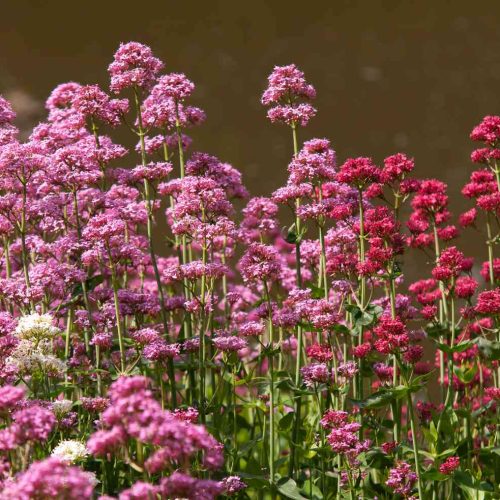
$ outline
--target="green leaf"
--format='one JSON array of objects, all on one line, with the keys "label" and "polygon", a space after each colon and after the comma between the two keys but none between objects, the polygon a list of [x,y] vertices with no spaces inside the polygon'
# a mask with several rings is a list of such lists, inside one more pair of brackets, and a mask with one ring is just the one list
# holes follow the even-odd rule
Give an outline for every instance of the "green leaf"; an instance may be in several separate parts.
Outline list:
[{"label": "green leaf", "polygon": [[383,469],[391,465],[392,461],[383,451],[377,448],[378,449],[372,449],[366,452],[365,457],[366,462],[369,467],[377,469]]},{"label": "green leaf", "polygon": [[351,400],[355,405],[361,408],[369,409],[373,409],[382,408],[387,405],[394,400],[400,399],[408,394],[409,389],[404,386],[398,386],[392,389],[386,389],[378,391],[374,393],[364,400]]},{"label": "green leaf", "polygon": [[304,483],[300,491],[309,498],[313,500],[321,500],[324,498],[322,493],[320,489],[309,479],[304,482]]},{"label": "green leaf", "polygon": [[309,500],[301,494],[299,489],[296,483],[293,479],[289,478],[284,478],[278,482],[277,487],[279,492],[286,498],[297,500]]},{"label": "green leaf", "polygon": [[312,284],[308,284],[308,288],[310,289],[312,293],[311,294],[312,298],[317,299],[322,299],[326,296],[325,295],[324,289],[317,286],[311,283]]},{"label": "green leaf", "polygon": [[422,375],[417,376],[412,379],[412,386],[419,386],[419,387],[423,384],[427,383],[434,373],[434,370],[431,371]]},{"label": "green leaf", "polygon": [[436,324],[430,323],[424,329],[425,331],[429,336],[430,337],[434,339],[438,339],[444,335],[449,331],[441,325],[440,324]]},{"label": "green leaf", "polygon": [[[86,287],[87,293],[93,290],[100,284],[104,281],[104,276],[100,275],[91,277],[85,280]],[[76,297],[83,294],[83,288],[81,283],[78,283],[74,288],[72,293],[72,297]]]},{"label": "green leaf", "polygon": [[478,370],[476,362],[472,367],[462,367],[454,366],[453,369],[454,373],[459,379],[462,383],[467,384],[471,383],[475,376]]},{"label": "green leaf", "polygon": [[297,235],[294,231],[290,230],[288,230],[285,240],[287,243],[294,244],[297,242]]},{"label": "green leaf", "polygon": [[446,475],[441,473],[437,470],[436,469],[432,469],[428,471],[427,471],[422,474],[422,478],[425,480],[432,481],[446,481],[450,477]]},{"label": "green leaf", "polygon": [[462,352],[468,349],[473,345],[473,341],[468,341],[466,342],[462,342],[451,347],[449,345],[438,342],[436,342],[438,349],[447,353],[453,353]]},{"label": "green leaf", "polygon": [[464,489],[471,489],[479,491],[491,492],[494,491],[493,485],[484,481],[480,481],[476,479],[468,472],[458,470],[453,473],[453,481],[460,487]]},{"label": "green leaf", "polygon": [[480,352],[483,357],[489,360],[500,360],[500,342],[496,341],[491,341],[487,339],[483,338],[478,338],[473,341],[477,344]]},{"label": "green leaf", "polygon": [[349,334],[351,333],[348,327],[344,325],[340,324],[337,324],[333,326],[333,330],[337,333],[342,334]]},{"label": "green leaf", "polygon": [[295,414],[294,412],[290,412],[286,414],[280,419],[278,424],[279,430],[284,431],[291,429],[293,422]]}]

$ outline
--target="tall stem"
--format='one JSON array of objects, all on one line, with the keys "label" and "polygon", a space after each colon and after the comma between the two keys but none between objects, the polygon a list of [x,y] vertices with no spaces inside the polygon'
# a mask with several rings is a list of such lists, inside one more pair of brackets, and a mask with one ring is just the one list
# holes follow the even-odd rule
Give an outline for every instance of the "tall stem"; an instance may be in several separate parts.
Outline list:
[{"label": "tall stem", "polygon": [[[156,255],[154,250],[153,239],[153,227],[154,223],[153,214],[153,202],[151,190],[151,186],[149,181],[146,177],[143,182],[144,184],[144,193],[147,216],[147,236],[150,256],[158,291],[158,296],[160,304],[162,321],[164,330],[164,334],[169,340],[168,327],[168,322],[167,313],[165,307],[165,302],[163,288],[158,268]],[[138,122],[138,133],[140,141],[141,157],[142,166],[146,167],[147,162],[146,157],[146,152],[144,136],[145,136],[139,99],[138,91],[136,89],[134,92],[136,111]],[[167,368],[169,377],[171,394],[171,404],[174,409],[176,405],[176,395],[175,374],[174,370],[173,359],[169,357],[167,361]]]},{"label": "tall stem", "polygon": [[[390,303],[391,315],[392,320],[396,318],[396,291],[394,273],[394,260],[392,260],[389,269],[389,284],[388,291]],[[391,403],[394,424],[393,429],[393,438],[395,442],[400,442],[400,407],[399,402],[396,400]],[[398,384],[398,371],[397,356],[393,355],[393,385],[395,388]]]},{"label": "tall stem", "polygon": [[[447,312],[446,311],[446,305],[444,297],[444,290],[443,285],[440,281],[439,286],[441,293],[441,297],[439,303],[439,321],[440,325],[443,325]],[[444,354],[441,349],[439,352],[440,376],[440,385],[441,401],[443,401],[444,395],[444,373],[445,371]],[[433,229],[435,252],[435,261],[437,262],[440,256],[440,247],[436,224],[433,220]],[[440,335],[440,342],[443,343],[444,339],[443,335]]]},{"label": "tall stem", "polygon": [[486,212],[487,243],[488,253],[489,273],[490,285],[491,289],[495,287],[494,264],[493,240],[491,222],[491,217],[490,212]]},{"label": "tall stem", "polygon": [[[297,443],[300,429],[301,409],[302,403],[300,394],[295,394],[295,415],[290,452],[289,475],[293,476],[295,470],[296,456],[296,448],[295,443]],[[296,264],[296,279],[298,288],[302,288],[301,257],[301,219],[296,215],[295,220],[296,240],[295,244]],[[303,330],[300,324],[296,326],[297,344],[295,374],[295,386],[298,390],[300,382],[300,372],[302,364],[303,342]],[[292,125],[292,134],[294,157],[298,156],[298,146],[297,129],[294,122]],[[296,198],[296,211],[300,206],[300,198]]]},{"label": "tall stem", "polygon": [[274,417],[275,402],[274,399],[274,355],[273,351],[274,347],[274,334],[272,314],[272,308],[271,299],[267,283],[264,279],[263,283],[268,307],[268,316],[269,340],[268,349],[268,357],[270,381],[270,392],[269,425],[269,463],[270,483],[274,484],[274,460],[275,456]]},{"label": "tall stem", "polygon": [[[359,226],[359,237],[358,244],[359,260],[362,265],[365,261],[365,239],[364,216],[363,193],[361,187],[358,191]],[[359,399],[363,399],[362,358],[360,358],[360,369],[355,378],[354,390],[356,390],[355,397]],[[366,278],[363,274],[360,279],[359,290],[359,295],[358,299],[362,310],[365,308],[366,294]],[[363,344],[363,328],[361,325],[358,338],[358,345]],[[360,431],[360,435],[362,435],[363,430],[361,426]]]},{"label": "tall stem", "polygon": [[21,241],[22,263],[25,281],[25,284],[28,290],[30,289],[30,282],[28,266],[28,254],[26,244],[26,215],[27,193],[27,189],[26,182],[23,178],[22,185],[22,199],[21,216],[21,220],[19,229],[20,231]]},{"label": "tall stem", "polygon": [[[205,311],[206,277],[205,272],[201,278],[201,290],[200,294],[201,306],[200,316],[199,339],[199,374],[200,380],[199,384],[200,392],[200,402],[199,406],[200,410],[200,420],[203,425],[206,419],[205,408],[205,365],[206,363],[205,358],[206,354],[204,325],[205,321]],[[207,261],[207,252],[206,243],[203,241],[202,252],[202,260],[204,269]]]},{"label": "tall stem", "polygon": [[117,277],[115,264],[113,263],[110,250],[108,248],[109,259],[112,276],[112,283],[114,302],[116,325],[119,345],[120,355],[120,367],[122,372],[125,372],[125,354],[124,347],[122,326],[121,322],[119,302],[118,294],[119,286]]},{"label": "tall stem", "polygon": [[407,402],[408,406],[408,410],[410,418],[410,423],[415,461],[415,466],[417,478],[417,483],[419,498],[424,499],[421,475],[420,461],[415,420],[415,418],[411,393],[408,393]]},{"label": "tall stem", "polygon": [[[441,412],[438,422],[437,429],[438,437],[440,433],[443,420],[443,416],[445,412],[453,408],[453,354],[451,351],[448,355],[448,385],[446,393],[446,398],[444,404],[445,407],[443,412]],[[453,294],[450,294],[450,309],[451,313],[450,320],[450,339],[449,346],[451,350],[454,346],[455,338],[455,307]],[[452,434],[452,443],[454,440]]]},{"label": "tall stem", "polygon": [[[73,191],[73,208],[76,225],[78,239],[81,240],[82,238],[80,217],[79,214],[78,197],[76,191]],[[84,303],[87,313],[89,322],[92,327],[93,324],[92,314],[88,295],[87,284],[84,278],[81,282],[83,299]],[[87,326],[84,329],[84,335],[85,349],[87,354],[90,354],[89,332]]]}]

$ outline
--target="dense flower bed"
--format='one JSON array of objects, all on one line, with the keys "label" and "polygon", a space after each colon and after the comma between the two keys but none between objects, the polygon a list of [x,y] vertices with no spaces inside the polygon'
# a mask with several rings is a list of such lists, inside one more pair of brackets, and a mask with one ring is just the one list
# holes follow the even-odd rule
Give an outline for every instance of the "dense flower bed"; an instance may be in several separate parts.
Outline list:
[{"label": "dense flower bed", "polygon": [[[414,160],[399,152],[378,166],[368,157],[350,158],[338,166],[330,140],[314,138],[299,144],[299,133],[315,115],[315,90],[295,65],[274,68],[261,99],[270,121],[282,124],[291,148],[287,183],[268,197],[249,197],[239,171],[210,154],[193,151],[187,130],[205,121],[204,111],[188,104],[195,85],[182,74],[163,73],[163,63],[144,45],[133,42],[121,45],[109,67],[110,94],[95,85],[61,84],[47,99],[48,116],[23,143],[13,122],[15,114],[7,100],[0,98],[0,235],[2,243],[0,277],[0,499],[202,499],[223,498],[499,498],[500,468],[500,329],[500,259],[494,256],[499,235],[500,185],[500,117],[488,116],[472,131],[471,138],[482,146],[471,154],[478,166],[461,192],[471,203],[457,221],[483,244],[486,261],[478,267],[455,245],[460,233],[448,209],[447,185],[438,180],[413,178]],[[402,262],[407,251],[425,252],[429,266],[413,284],[404,280]],[[121,125],[138,141],[130,151],[105,134]],[[277,215],[294,222],[285,230]]]}]

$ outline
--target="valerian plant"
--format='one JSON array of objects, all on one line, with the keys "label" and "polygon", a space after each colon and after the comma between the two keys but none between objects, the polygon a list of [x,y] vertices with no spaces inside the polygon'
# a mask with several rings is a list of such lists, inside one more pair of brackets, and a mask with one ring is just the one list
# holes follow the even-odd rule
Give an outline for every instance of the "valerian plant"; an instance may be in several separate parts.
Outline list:
[{"label": "valerian plant", "polygon": [[[384,159],[381,166],[368,157],[350,158],[339,164],[329,139],[302,137],[314,114],[315,89],[295,65],[275,67],[261,98],[271,122],[281,124],[290,159],[286,184],[267,197],[249,197],[239,170],[209,154],[193,151],[189,130],[205,121],[205,112],[189,103],[196,86],[183,74],[163,72],[163,64],[147,46],[132,41],[119,47],[109,68],[109,93],[95,85],[60,84],[47,99],[47,118],[22,142],[10,103],[0,97],[0,382],[0,499],[174,499],[255,498],[326,499],[357,498],[483,499],[500,497],[500,258],[494,256],[499,239],[500,187],[500,117],[490,115],[471,131],[471,139],[482,145],[470,156],[479,166],[461,192],[475,204],[458,217],[459,226],[472,228],[484,246],[485,262],[478,266],[459,249],[459,231],[448,208],[447,185],[438,180],[413,178],[414,160],[401,152]],[[423,251],[428,263],[416,282],[408,283],[403,273],[405,253]],[[130,150],[111,139],[115,128],[122,127],[137,145]],[[289,210],[289,228],[277,216]]]}]

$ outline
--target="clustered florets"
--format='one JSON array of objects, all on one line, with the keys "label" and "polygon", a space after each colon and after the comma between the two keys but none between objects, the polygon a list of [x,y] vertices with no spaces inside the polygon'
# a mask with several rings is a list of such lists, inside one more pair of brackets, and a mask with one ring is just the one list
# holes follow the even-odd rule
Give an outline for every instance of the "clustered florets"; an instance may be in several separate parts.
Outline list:
[{"label": "clustered florets", "polygon": [[[461,192],[471,203],[454,224],[446,184],[437,179],[413,179],[415,160],[399,152],[378,163],[368,157],[338,159],[329,139],[313,137],[299,146],[298,132],[315,116],[315,89],[295,65],[274,67],[261,99],[270,120],[290,126],[292,151],[285,182],[269,196],[250,197],[239,170],[211,154],[191,150],[193,140],[185,132],[205,121],[204,111],[190,104],[196,86],[184,73],[162,73],[163,64],[146,44],[132,42],[120,45],[109,68],[110,89],[70,82],[57,86],[46,101],[47,118],[23,141],[14,123],[16,115],[7,99],[0,98],[0,499],[93,498],[101,490],[101,499],[186,498],[211,500],[222,496],[268,494],[295,497],[341,495],[410,497],[447,496],[465,484],[496,492],[490,452],[499,446],[495,423],[500,402],[497,337],[500,308],[500,258],[494,256],[500,208],[500,117],[488,116],[472,131],[471,139],[481,143],[470,158],[479,165]],[[468,226],[480,231],[485,223],[488,260],[478,266],[460,250],[459,233]],[[406,288],[402,265],[407,250],[423,249],[432,269]],[[130,151],[103,132],[123,124],[134,137]],[[440,393],[440,401],[428,401],[424,385]],[[279,222],[284,210],[291,216],[288,229]],[[425,356],[435,346],[435,360]]]}]

